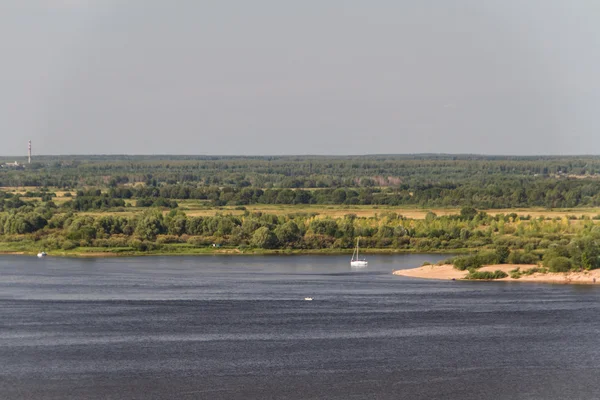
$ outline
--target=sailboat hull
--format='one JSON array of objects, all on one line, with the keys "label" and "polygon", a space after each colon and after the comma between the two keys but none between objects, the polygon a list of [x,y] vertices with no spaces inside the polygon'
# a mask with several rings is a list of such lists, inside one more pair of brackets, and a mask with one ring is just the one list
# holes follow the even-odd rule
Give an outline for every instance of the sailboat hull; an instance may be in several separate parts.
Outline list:
[{"label": "sailboat hull", "polygon": [[368,264],[366,260],[364,259],[360,260],[359,257],[359,238],[357,238],[356,248],[355,249],[352,256],[351,263],[351,267],[358,268],[362,267],[366,267]]},{"label": "sailboat hull", "polygon": [[355,261],[351,261],[351,267],[366,267],[368,264],[368,262],[364,260],[357,260]]}]

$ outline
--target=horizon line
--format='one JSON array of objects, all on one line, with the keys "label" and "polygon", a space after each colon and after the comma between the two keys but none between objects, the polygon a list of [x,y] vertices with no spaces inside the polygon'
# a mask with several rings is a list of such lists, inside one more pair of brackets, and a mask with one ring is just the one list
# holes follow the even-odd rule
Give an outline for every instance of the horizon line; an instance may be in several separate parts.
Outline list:
[{"label": "horizon line", "polygon": [[[420,153],[379,153],[357,154],[247,154],[243,155],[235,154],[201,154],[169,153],[139,153],[135,154],[123,153],[77,153],[55,154],[33,154],[32,159],[36,157],[103,157],[219,157],[224,158],[228,157],[232,158],[283,157],[370,157],[393,156],[469,156],[492,157],[600,157],[600,154],[502,154],[480,153],[442,153],[426,152]],[[0,155],[0,158],[28,159],[28,154],[23,155]]]}]

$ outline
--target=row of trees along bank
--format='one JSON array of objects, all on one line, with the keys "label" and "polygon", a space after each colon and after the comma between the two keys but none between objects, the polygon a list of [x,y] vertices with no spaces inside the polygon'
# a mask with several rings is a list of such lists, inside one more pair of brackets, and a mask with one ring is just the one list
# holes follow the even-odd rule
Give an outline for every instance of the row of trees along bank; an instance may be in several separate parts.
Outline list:
[{"label": "row of trees along bank", "polygon": [[572,220],[565,218],[546,219],[520,218],[516,214],[491,216],[471,208],[462,208],[460,215],[438,216],[430,212],[424,220],[409,219],[394,213],[383,213],[374,217],[358,217],[350,214],[340,218],[323,218],[313,214],[276,215],[247,212],[241,216],[227,215],[191,217],[179,210],[173,210],[165,214],[159,209],[150,209],[140,214],[128,217],[116,215],[83,215],[54,207],[48,202],[35,205],[28,203],[18,208],[0,213],[0,243],[30,243],[38,248],[70,250],[79,247],[134,249],[139,251],[219,245],[228,247],[266,249],[351,249],[359,236],[366,251],[371,248],[413,251],[455,251],[467,249],[476,253],[456,260],[458,268],[475,268],[486,263],[536,263],[541,261],[553,270],[576,268],[598,268],[600,228],[592,219]]}]

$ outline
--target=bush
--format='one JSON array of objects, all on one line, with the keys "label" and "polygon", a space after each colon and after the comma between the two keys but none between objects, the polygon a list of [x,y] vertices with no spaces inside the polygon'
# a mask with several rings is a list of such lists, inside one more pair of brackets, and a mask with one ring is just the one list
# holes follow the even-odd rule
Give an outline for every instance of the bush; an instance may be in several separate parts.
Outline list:
[{"label": "bush", "polygon": [[134,239],[130,241],[130,246],[134,248],[134,250],[141,251],[146,252],[144,251],[149,251],[154,250],[158,248],[158,246],[151,242],[147,241],[142,241],[138,239]]},{"label": "bush", "polygon": [[68,240],[66,240],[62,243],[61,248],[64,250],[71,250],[77,247],[77,244],[72,241]]},{"label": "bush", "polygon": [[177,202],[173,200],[166,199],[161,197],[156,199],[146,198],[141,198],[136,201],[136,207],[158,207],[173,208],[177,208],[178,206]]},{"label": "bush", "polygon": [[498,253],[494,251],[489,251],[485,252],[482,252],[477,255],[479,259],[483,265],[489,265],[501,263],[503,262],[499,259]]},{"label": "bush", "polygon": [[156,243],[159,244],[168,244],[184,242],[177,236],[173,235],[159,235],[158,237],[157,235]]},{"label": "bush", "polygon": [[550,272],[567,272],[572,269],[572,264],[571,260],[565,257],[557,257],[551,259],[547,262],[547,266]]},{"label": "bush", "polygon": [[555,258],[567,258],[570,256],[568,250],[566,246],[553,244],[544,252],[543,259],[544,265],[548,265],[551,260]]},{"label": "bush", "polygon": [[532,268],[531,268],[522,272],[522,275],[531,275],[534,273],[542,273],[544,274],[548,272],[548,269],[544,268],[536,267]]},{"label": "bush", "polygon": [[193,236],[187,239],[187,243],[195,247],[204,247],[209,246],[214,242],[208,238],[200,236]]},{"label": "bush", "polygon": [[539,262],[539,258],[536,254],[529,252],[512,252],[508,258],[508,264],[536,264]]},{"label": "bush", "polygon": [[477,210],[471,207],[465,207],[460,210],[460,215],[461,219],[466,220],[472,220],[478,214]]},{"label": "bush", "polygon": [[39,246],[40,248],[48,250],[56,250],[61,248],[61,244],[57,238],[55,237],[50,236],[45,239],[41,240],[40,239]]},{"label": "bush", "polygon": [[256,230],[252,235],[251,244],[253,247],[265,249],[271,249],[277,247],[277,238],[274,233],[270,231],[268,227],[261,227]]},{"label": "bush", "polygon": [[487,271],[470,271],[466,278],[466,279],[475,280],[486,280],[501,279],[506,277],[509,275],[504,272],[500,270],[497,270],[493,272]]},{"label": "bush", "polygon": [[476,269],[484,265],[492,265],[498,263],[498,258],[496,252],[492,251],[489,251],[467,256],[462,256],[454,258],[452,262],[455,268],[459,270]]},{"label": "bush", "polygon": [[463,271],[469,269],[475,269],[481,267],[483,264],[481,258],[477,255],[472,255],[468,256],[463,256],[457,257],[453,259],[454,268]]},{"label": "bush", "polygon": [[118,235],[114,235],[108,239],[96,239],[93,243],[95,247],[128,247],[129,243],[127,242],[129,242],[128,238]]},{"label": "bush", "polygon": [[500,245],[496,247],[495,255],[499,263],[503,264],[506,263],[511,253],[508,247],[504,245]]}]

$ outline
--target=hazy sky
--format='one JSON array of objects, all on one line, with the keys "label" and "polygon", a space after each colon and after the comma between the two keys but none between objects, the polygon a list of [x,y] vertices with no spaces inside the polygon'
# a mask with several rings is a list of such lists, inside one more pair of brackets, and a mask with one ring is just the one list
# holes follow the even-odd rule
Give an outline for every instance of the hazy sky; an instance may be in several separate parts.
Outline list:
[{"label": "hazy sky", "polygon": [[24,155],[28,139],[33,140],[34,154],[354,154],[431,152],[505,154],[600,154],[600,0],[568,0],[369,0],[140,1],[128,0],[1,0],[0,9],[0,155]]}]

